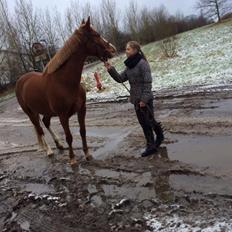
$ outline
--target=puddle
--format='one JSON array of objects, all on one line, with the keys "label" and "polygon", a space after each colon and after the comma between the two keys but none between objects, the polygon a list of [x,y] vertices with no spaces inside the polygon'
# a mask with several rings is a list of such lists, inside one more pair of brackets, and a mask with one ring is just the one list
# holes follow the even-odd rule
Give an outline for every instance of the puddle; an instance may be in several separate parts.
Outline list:
[{"label": "puddle", "polygon": [[227,116],[231,117],[232,113],[232,103],[231,99],[221,99],[223,100],[216,101],[212,101],[208,100],[208,102],[206,99],[206,103],[202,105],[202,109],[200,109],[193,111],[192,116],[195,116],[204,115],[204,117],[209,117],[209,118],[213,116],[217,116],[221,117],[223,114],[223,116]]},{"label": "puddle", "polygon": [[148,199],[153,199],[156,197],[156,193],[154,188],[140,187],[127,186],[107,185],[102,185],[103,190],[106,196],[109,196],[118,198],[127,198],[140,201]]},{"label": "puddle", "polygon": [[231,154],[232,146],[231,142],[232,140],[232,136],[213,136],[215,137],[195,135],[191,136],[175,135],[171,137],[173,140],[178,139],[177,143],[168,144],[167,147],[168,151],[168,155],[171,160],[179,160],[183,162],[194,164],[201,166],[211,167],[222,170],[232,171],[231,167],[232,159],[232,152]]},{"label": "puddle", "polygon": [[231,195],[232,197],[232,179],[224,179],[207,176],[195,176],[189,175],[191,176],[183,175],[170,175],[169,180],[170,186],[176,190],[183,190],[187,192],[192,192],[194,191],[209,194],[209,193],[223,195]]},{"label": "puddle", "polygon": [[116,136],[118,134],[124,134],[128,129],[125,130],[125,128],[119,127],[89,127],[85,130],[87,131],[87,136],[102,137],[109,137]]},{"label": "puddle", "polygon": [[130,128],[113,127],[109,127],[105,128],[106,127],[102,128],[88,128],[87,131],[87,135],[90,136],[102,137],[106,137],[107,139],[105,142],[104,147],[101,148],[94,152],[94,154],[93,154],[95,159],[104,159],[109,157],[110,156],[114,156],[114,150],[116,150],[118,145],[124,140],[124,138],[128,136],[131,132],[130,133]]},{"label": "puddle", "polygon": [[107,169],[98,169],[100,170],[96,170],[95,173],[98,176],[108,178],[113,178],[117,179],[122,178],[124,180],[129,180],[134,178],[139,175],[137,173],[133,173],[118,171],[120,172],[116,171]]},{"label": "puddle", "polygon": [[142,200],[149,199],[151,200],[157,198],[163,202],[172,202],[175,198],[175,191],[194,192],[198,192],[206,194],[210,194],[225,195],[232,196],[232,178],[219,178],[211,176],[183,175],[177,174],[152,176],[150,172],[145,173],[141,175],[137,175],[134,173],[130,173],[129,178],[127,174],[121,174],[115,171],[103,170],[99,170],[96,175],[104,176],[114,178],[120,178],[120,175],[125,182],[127,177],[133,182],[129,184],[124,184],[120,186],[112,184],[106,184],[101,186],[104,192],[108,196],[115,197],[119,196],[123,198],[128,198],[141,201]]},{"label": "puddle", "polygon": [[[151,200],[157,198],[165,202],[174,200],[174,195],[170,187],[169,180],[169,176],[152,176],[151,172],[146,172],[142,174],[133,173],[119,172],[109,170],[100,170],[96,171],[96,175],[104,177],[114,178],[118,180],[122,180],[124,184],[120,186],[112,184],[106,184],[101,186],[104,192],[108,196],[112,196],[114,197],[119,196],[122,198],[127,198],[141,201],[146,199]],[[91,187],[88,192],[96,191],[96,189]]]}]

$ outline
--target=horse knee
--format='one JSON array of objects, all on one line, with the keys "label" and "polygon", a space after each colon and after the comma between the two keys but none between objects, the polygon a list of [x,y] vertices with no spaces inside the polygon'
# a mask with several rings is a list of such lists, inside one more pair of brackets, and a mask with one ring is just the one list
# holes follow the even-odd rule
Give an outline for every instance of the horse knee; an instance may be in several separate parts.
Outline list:
[{"label": "horse knee", "polygon": [[80,133],[81,137],[85,137],[86,135],[86,129],[80,129]]},{"label": "horse knee", "polygon": [[43,122],[46,128],[49,128],[50,126],[50,118],[44,116],[42,119]]},{"label": "horse knee", "polygon": [[72,133],[66,135],[66,141],[70,147],[72,144],[73,138],[71,134]]},{"label": "horse knee", "polygon": [[34,123],[34,126],[35,130],[38,135],[39,136],[43,136],[44,134],[43,128],[38,124],[35,125]]}]

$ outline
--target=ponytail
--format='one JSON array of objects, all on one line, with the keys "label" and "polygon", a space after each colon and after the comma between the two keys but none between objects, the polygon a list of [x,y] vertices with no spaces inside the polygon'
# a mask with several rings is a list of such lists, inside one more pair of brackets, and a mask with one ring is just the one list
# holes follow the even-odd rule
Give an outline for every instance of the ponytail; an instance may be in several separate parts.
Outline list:
[{"label": "ponytail", "polygon": [[139,53],[143,56],[142,57],[146,62],[147,60],[147,59],[145,55],[141,49],[140,47]]}]

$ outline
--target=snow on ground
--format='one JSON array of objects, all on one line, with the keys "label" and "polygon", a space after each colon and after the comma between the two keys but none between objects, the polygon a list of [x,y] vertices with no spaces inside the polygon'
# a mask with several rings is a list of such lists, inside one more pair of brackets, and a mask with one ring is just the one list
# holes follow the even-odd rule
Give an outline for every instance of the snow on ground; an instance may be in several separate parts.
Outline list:
[{"label": "snow on ground", "polygon": [[[143,47],[143,50],[147,56],[151,67],[153,79],[153,90],[157,91],[168,88],[179,88],[189,86],[201,85],[206,86],[228,85],[232,83],[232,46],[231,42],[232,34],[232,20],[228,20],[220,24],[210,25],[187,32],[177,35],[177,41],[178,55],[174,58],[163,58],[160,46],[160,42],[151,43]],[[105,70],[102,63],[101,63],[84,71],[83,75],[84,75],[86,83],[90,88],[90,92],[88,92],[88,99],[114,99],[120,96],[124,96],[128,94],[121,84],[117,83],[113,80],[111,78]],[[103,85],[107,88],[104,92],[99,93],[93,88],[95,85],[93,76],[93,72],[98,70],[102,78]],[[118,71],[122,71],[124,67],[123,61],[125,60],[125,55],[122,55],[111,60]]]},{"label": "snow on ground", "polygon": [[176,215],[168,216],[164,217],[162,220],[151,215],[146,215],[145,218],[147,220],[147,224],[152,230],[150,231],[154,232],[158,231],[163,232],[197,232],[201,231],[202,232],[222,232],[220,231],[231,232],[232,230],[232,220],[229,221],[225,219],[210,220],[210,222],[206,220],[199,220],[199,218],[191,218],[185,221],[181,218]]}]

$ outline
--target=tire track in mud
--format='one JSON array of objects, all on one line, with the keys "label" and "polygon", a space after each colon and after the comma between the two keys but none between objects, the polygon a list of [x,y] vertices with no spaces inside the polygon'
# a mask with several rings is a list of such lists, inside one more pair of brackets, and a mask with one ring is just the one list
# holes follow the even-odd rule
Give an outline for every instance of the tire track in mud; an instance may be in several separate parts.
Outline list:
[{"label": "tire track in mud", "polygon": [[[41,214],[41,212],[37,212],[37,210],[32,208],[25,208],[20,211],[20,215],[16,213],[10,221],[6,224],[6,228],[13,226],[10,224],[12,224],[16,223],[21,230],[24,231],[39,232],[37,231],[45,232],[73,232],[79,232],[84,231],[77,228],[71,228],[62,224],[58,223],[56,220],[49,218],[49,215],[46,216]],[[6,229],[5,231],[11,231],[7,229]]]}]

